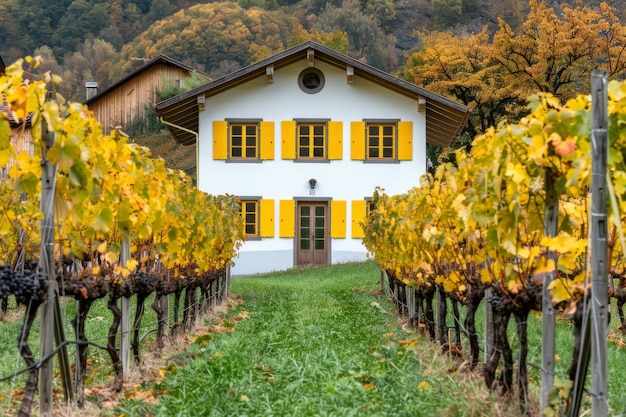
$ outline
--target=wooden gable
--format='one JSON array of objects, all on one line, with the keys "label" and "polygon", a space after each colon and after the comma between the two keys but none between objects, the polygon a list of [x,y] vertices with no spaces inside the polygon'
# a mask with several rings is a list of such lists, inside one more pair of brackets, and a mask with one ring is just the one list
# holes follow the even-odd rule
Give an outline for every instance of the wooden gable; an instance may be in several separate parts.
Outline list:
[{"label": "wooden gable", "polygon": [[170,58],[161,55],[101,92],[87,99],[86,103],[106,132],[118,126],[127,131],[133,123],[137,122],[141,123],[146,120],[147,113],[146,108],[154,107],[156,103],[156,91],[164,86],[166,82],[173,82],[182,87],[185,79],[189,77],[194,70],[189,67],[175,61]]}]

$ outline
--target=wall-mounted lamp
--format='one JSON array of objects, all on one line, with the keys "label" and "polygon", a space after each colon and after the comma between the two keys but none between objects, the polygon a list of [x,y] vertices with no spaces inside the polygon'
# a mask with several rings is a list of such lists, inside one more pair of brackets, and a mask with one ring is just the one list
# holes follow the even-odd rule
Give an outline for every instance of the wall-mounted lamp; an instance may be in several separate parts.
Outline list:
[{"label": "wall-mounted lamp", "polygon": [[309,185],[311,190],[315,189],[317,183],[316,179],[312,178],[309,181]]}]

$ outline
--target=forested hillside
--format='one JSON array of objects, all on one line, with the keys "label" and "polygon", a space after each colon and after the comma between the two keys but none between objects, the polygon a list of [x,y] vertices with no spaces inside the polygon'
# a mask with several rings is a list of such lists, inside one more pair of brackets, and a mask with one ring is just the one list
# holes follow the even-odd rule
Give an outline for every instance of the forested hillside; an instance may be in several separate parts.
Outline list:
[{"label": "forested hillside", "polygon": [[420,41],[416,31],[446,30],[477,32],[484,25],[497,26],[497,18],[502,17],[514,28],[520,24],[528,10],[527,0],[245,0],[222,2],[203,2],[194,0],[24,0],[3,0],[0,4],[0,55],[7,64],[27,55],[39,55],[45,58],[40,71],[52,71],[64,78],[62,94],[69,99],[80,101],[84,99],[84,81],[98,81],[101,87],[105,87],[158,54],[163,53],[217,77],[306,39],[314,39],[392,73],[401,69],[406,62],[406,53],[419,47]]}]

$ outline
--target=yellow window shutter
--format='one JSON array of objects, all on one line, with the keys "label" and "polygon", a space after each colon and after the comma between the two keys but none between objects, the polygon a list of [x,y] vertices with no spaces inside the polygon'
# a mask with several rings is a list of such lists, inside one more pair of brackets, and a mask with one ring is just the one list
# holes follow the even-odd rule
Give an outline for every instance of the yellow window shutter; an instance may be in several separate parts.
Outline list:
[{"label": "yellow window shutter", "polygon": [[412,160],[413,149],[412,144],[413,140],[412,136],[413,130],[412,128],[413,124],[411,121],[399,121],[398,124],[398,160]]},{"label": "yellow window shutter", "polygon": [[296,155],[296,121],[282,121],[281,126],[282,148],[282,159],[295,159]]},{"label": "yellow window shutter", "polygon": [[331,200],[331,238],[346,238],[346,200]]},{"label": "yellow window shutter", "polygon": [[260,237],[274,237],[274,200],[270,199],[261,199],[260,202]]},{"label": "yellow window shutter", "polygon": [[280,200],[279,204],[280,214],[279,237],[284,238],[293,238],[295,235],[295,202],[292,200]]},{"label": "yellow window shutter", "polygon": [[260,124],[260,158],[263,160],[274,160],[274,122],[268,121],[262,121]]},{"label": "yellow window shutter", "polygon": [[351,160],[365,160],[365,122],[352,121],[351,124]]},{"label": "yellow window shutter", "polygon": [[366,218],[366,200],[352,200],[352,238],[363,238],[365,235],[364,231],[361,225],[362,222],[365,222]]},{"label": "yellow window shutter", "polygon": [[227,135],[228,125],[227,121],[221,121],[217,120],[213,122],[213,159],[218,160],[227,160],[227,147],[228,140],[227,142],[228,133]]},{"label": "yellow window shutter", "polygon": [[329,133],[328,156],[328,160],[341,160],[343,156],[343,123],[340,121],[329,121],[328,124]]}]

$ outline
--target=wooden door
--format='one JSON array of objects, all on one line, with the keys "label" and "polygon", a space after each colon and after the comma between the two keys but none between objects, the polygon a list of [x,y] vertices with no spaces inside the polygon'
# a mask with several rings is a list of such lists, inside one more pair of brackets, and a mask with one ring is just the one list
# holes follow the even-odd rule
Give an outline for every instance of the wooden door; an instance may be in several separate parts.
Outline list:
[{"label": "wooden door", "polygon": [[297,265],[301,266],[310,265],[324,265],[328,264],[329,235],[328,220],[328,202],[314,202],[308,201],[298,203],[297,208],[296,253]]}]

